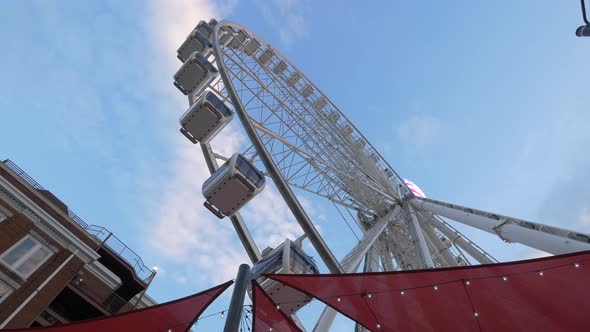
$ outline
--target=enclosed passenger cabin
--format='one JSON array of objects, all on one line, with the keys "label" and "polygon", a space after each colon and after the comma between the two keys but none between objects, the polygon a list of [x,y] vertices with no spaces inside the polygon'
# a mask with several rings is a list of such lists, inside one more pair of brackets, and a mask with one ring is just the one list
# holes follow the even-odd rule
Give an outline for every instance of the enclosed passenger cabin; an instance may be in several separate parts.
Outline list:
[{"label": "enclosed passenger cabin", "polygon": [[235,35],[229,43],[228,46],[233,49],[235,50],[239,50],[246,45],[250,39],[243,30],[240,30],[235,33]]},{"label": "enclosed passenger cabin", "polygon": [[319,270],[313,258],[307,255],[296,243],[286,239],[285,242],[273,250],[268,248],[263,251],[263,258],[254,265],[251,270],[252,279],[256,279],[268,295],[270,296],[274,303],[280,303],[279,309],[288,315],[293,314],[312,299],[304,294],[279,282],[266,278],[261,275],[266,274],[318,274]]},{"label": "enclosed passenger cabin", "polygon": [[230,108],[223,103],[212,91],[205,91],[199,98],[183,115],[180,119],[181,133],[189,139],[193,143],[209,143],[214,136],[226,126],[233,117],[233,113]]},{"label": "enclosed passenger cabin", "polygon": [[340,118],[340,114],[338,112],[334,111],[332,111],[328,116],[328,118],[331,122],[335,124]]},{"label": "enclosed passenger cabin", "polygon": [[185,62],[189,58],[192,53],[197,52],[205,55],[211,51],[211,44],[209,41],[199,30],[195,29],[188,36],[181,46],[177,49],[177,57],[181,62]]},{"label": "enclosed passenger cabin", "polygon": [[232,216],[243,206],[255,196],[262,191],[265,185],[265,178],[263,173],[256,168],[253,164],[240,154],[236,153],[207,179],[202,187],[202,192],[207,201],[203,204],[220,219],[226,216]]},{"label": "enclosed passenger cabin", "polygon": [[255,39],[251,38],[247,43],[244,50],[247,55],[251,56],[255,56],[262,47],[260,43]]},{"label": "enclosed passenger cabin", "polygon": [[200,21],[195,30],[197,30],[200,32],[210,41],[213,34],[214,29],[213,28],[210,24],[204,21]]},{"label": "enclosed passenger cabin", "polygon": [[287,64],[282,60],[281,61],[277,63],[273,69],[273,73],[277,75],[279,75],[283,73],[286,69],[287,68]]},{"label": "enclosed passenger cabin", "polygon": [[317,111],[321,111],[327,104],[326,98],[322,96],[316,100],[313,104],[313,106]]},{"label": "enclosed passenger cabin", "polygon": [[218,21],[216,19],[212,18],[208,23],[212,28],[215,28],[216,24],[217,26]]},{"label": "enclosed passenger cabin", "polygon": [[353,130],[352,126],[348,124],[347,124],[342,127],[341,132],[343,136],[347,136],[351,134],[352,134]]},{"label": "enclosed passenger cabin", "polygon": [[392,178],[394,175],[393,171],[389,168],[385,168],[384,171],[384,173],[387,178],[388,179]]},{"label": "enclosed passenger cabin", "polygon": [[370,159],[377,164],[378,163],[380,158],[379,157],[377,153],[375,152],[371,152],[370,155]]},{"label": "enclosed passenger cabin", "polygon": [[220,44],[226,46],[230,43],[236,34],[233,28],[229,26],[223,26],[220,31],[221,35],[218,38]]},{"label": "enclosed passenger cabin", "polygon": [[357,148],[357,149],[362,150],[366,146],[366,142],[361,138],[360,138],[358,139],[357,139],[355,144]]},{"label": "enclosed passenger cabin", "polygon": [[182,93],[186,95],[190,93],[194,95],[198,95],[217,77],[218,73],[217,69],[199,52],[193,52],[184,63],[174,76],[174,84]]},{"label": "enclosed passenger cabin", "polygon": [[274,52],[270,49],[266,49],[259,57],[259,60],[263,66],[267,66],[274,58],[275,56]]},{"label": "enclosed passenger cabin", "polygon": [[298,83],[301,78],[301,74],[298,72],[293,72],[289,78],[287,80],[287,85],[291,87]]},{"label": "enclosed passenger cabin", "polygon": [[312,95],[314,90],[313,90],[312,86],[308,85],[306,85],[301,91],[302,96],[305,98],[307,98]]}]

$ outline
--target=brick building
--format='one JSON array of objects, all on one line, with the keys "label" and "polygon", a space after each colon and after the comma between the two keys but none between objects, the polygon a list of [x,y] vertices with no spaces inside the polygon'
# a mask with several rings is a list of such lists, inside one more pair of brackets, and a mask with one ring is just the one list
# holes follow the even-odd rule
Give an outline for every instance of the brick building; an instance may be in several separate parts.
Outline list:
[{"label": "brick building", "polygon": [[146,267],[141,258],[113,234],[103,227],[87,224],[50,192],[40,185],[9,159],[0,163],[0,329],[53,325],[105,316],[151,305],[156,303],[145,293],[155,275],[155,270]]}]

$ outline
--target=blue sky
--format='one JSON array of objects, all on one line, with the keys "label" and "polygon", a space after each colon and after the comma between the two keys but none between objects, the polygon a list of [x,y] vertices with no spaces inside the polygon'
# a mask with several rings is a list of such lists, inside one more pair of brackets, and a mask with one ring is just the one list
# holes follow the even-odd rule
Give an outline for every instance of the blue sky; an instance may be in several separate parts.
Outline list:
[{"label": "blue sky", "polygon": [[[492,2],[453,1],[381,2],[281,0],[228,0],[220,2],[200,1],[58,1],[4,2],[0,11],[0,38],[4,45],[0,58],[1,158],[11,158],[88,222],[108,227],[142,255],[147,264],[161,267],[150,294],[162,302],[204,289],[231,278],[245,257],[227,221],[217,221],[204,210],[199,187],[207,174],[199,150],[179,135],[176,121],[186,108],[186,99],[171,85],[171,77],[180,64],[175,57],[176,48],[197,22],[213,16],[238,22],[255,31],[281,51],[338,105],[399,173],[419,184],[429,197],[590,233],[590,130],[590,99],[588,91],[590,40],[575,37],[574,30],[582,23],[578,1]],[[261,247],[301,233],[271,187],[243,213]],[[501,241],[490,235],[465,229],[470,236],[502,261],[536,256],[541,253]],[[330,225],[331,214],[310,196],[304,196],[304,202],[328,239],[341,238],[340,226]],[[214,143],[229,153],[245,142],[234,124],[226,136]],[[335,252],[341,258],[353,239],[335,245]],[[221,327],[222,319],[202,323],[209,328]],[[228,303],[222,299],[210,311],[222,310]]]}]

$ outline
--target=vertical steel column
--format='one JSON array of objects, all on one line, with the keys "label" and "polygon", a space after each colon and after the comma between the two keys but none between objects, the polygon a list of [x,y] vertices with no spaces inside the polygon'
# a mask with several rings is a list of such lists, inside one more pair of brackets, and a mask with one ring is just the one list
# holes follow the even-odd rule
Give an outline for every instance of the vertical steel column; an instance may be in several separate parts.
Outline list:
[{"label": "vertical steel column", "polygon": [[[431,243],[435,246],[436,250],[440,256],[441,260],[443,260],[446,267],[458,266],[457,259],[450,251],[450,245],[448,246],[445,245],[436,234],[431,224],[427,222],[423,222],[421,225],[423,231],[424,231],[426,238],[428,238]],[[420,219],[424,221],[423,216],[420,215]]]},{"label": "vertical steel column", "polygon": [[152,271],[152,275],[151,275],[147,285],[138,297],[137,300],[134,305],[133,308],[136,309],[138,305],[141,301],[145,295],[147,291],[154,279],[157,273],[157,269],[153,269]]},{"label": "vertical steel column", "polygon": [[239,268],[237,276],[234,285],[234,289],[232,295],[225,325],[224,332],[238,332],[240,325],[241,317],[244,301],[245,295],[250,279],[250,266],[247,264],[241,264]]},{"label": "vertical steel column", "polygon": [[456,233],[451,229],[447,227],[441,222],[434,217],[435,216],[429,215],[428,221],[431,225],[443,233],[449,240],[453,244],[459,247],[476,260],[481,264],[491,264],[495,262],[485,255],[472,245],[464,238],[459,234]]},{"label": "vertical steel column", "polygon": [[434,264],[426,243],[425,239],[414,209],[408,203],[407,210],[410,215],[410,219],[411,227],[414,229],[418,243],[417,244],[420,250],[421,255],[427,268],[433,268]]}]

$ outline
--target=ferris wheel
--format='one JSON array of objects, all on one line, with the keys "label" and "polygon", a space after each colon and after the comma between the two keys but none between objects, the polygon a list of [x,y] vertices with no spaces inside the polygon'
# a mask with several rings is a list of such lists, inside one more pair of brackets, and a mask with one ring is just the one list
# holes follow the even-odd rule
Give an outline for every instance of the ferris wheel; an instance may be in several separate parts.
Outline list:
[{"label": "ferris wheel", "polygon": [[[263,190],[267,179],[272,181],[307,238],[331,273],[355,273],[362,267],[363,272],[406,270],[497,263],[496,259],[452,226],[450,220],[497,235],[501,241],[520,243],[554,255],[590,249],[590,235],[427,198],[417,185],[401,177],[356,127],[322,91],[283,55],[255,33],[236,23],[212,20],[208,23],[201,21],[178,50],[178,58],[184,63],[174,77],[176,87],[189,98],[189,108],[180,120],[181,131],[192,143],[199,144],[212,176],[203,185],[206,207],[221,219],[228,216],[253,264],[268,259],[272,253],[261,253],[238,210]],[[337,259],[330,245],[319,232],[299,198],[300,193],[313,196],[334,207],[343,221],[354,222],[362,234],[344,258]],[[213,150],[210,142],[216,134],[222,135],[225,126],[236,114],[249,140],[250,144],[230,157]],[[327,308],[316,325],[318,331],[328,329],[335,314]],[[303,268],[302,272],[317,273],[317,269]],[[333,227],[342,227],[337,221],[332,221]]]}]

